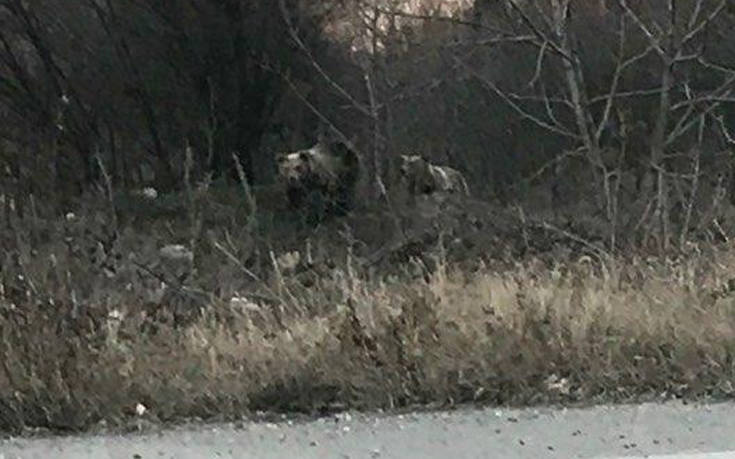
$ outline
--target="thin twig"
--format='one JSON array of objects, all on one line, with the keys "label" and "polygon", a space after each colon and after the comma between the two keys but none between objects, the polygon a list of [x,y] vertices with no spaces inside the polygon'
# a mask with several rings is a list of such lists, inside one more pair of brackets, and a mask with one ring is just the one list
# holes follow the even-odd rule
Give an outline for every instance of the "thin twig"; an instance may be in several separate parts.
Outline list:
[{"label": "thin twig", "polygon": [[592,104],[602,102],[606,102],[609,97],[618,98],[626,98],[642,96],[652,96],[659,95],[663,90],[663,88],[659,87],[658,88],[654,88],[634,90],[629,91],[619,92],[617,94],[611,95],[609,93],[600,96],[596,96],[588,100]]},{"label": "thin twig", "polygon": [[474,76],[494,92],[510,106],[515,111],[522,117],[531,121],[548,130],[573,139],[580,139],[580,136],[568,130],[546,122],[531,114],[526,111],[512,100],[506,93],[498,88],[493,82],[486,78],[456,57],[453,58]]},{"label": "thin twig", "polygon": [[533,22],[523,9],[518,5],[516,0],[508,0],[512,8],[520,15],[522,20],[531,31],[540,39],[542,43],[547,43],[550,48],[564,59],[569,61],[573,61],[573,57],[558,44],[548,38],[546,34],[541,31]]},{"label": "thin twig", "polygon": [[[595,140],[599,143],[601,137],[604,129],[608,121],[610,113],[617,95],[617,90],[620,78],[624,69],[648,55],[653,48],[649,46],[643,51],[621,62],[625,47],[625,39],[626,35],[625,26],[625,16],[621,16],[619,51],[619,60],[615,70],[609,93],[605,96],[606,100],[606,104],[603,116],[599,124],[595,133]],[[592,102],[596,99],[591,99],[590,102]]]},{"label": "thin twig", "polygon": [[600,261],[609,260],[611,257],[609,252],[598,246],[588,241],[583,238],[568,231],[557,227],[545,221],[542,224],[543,228],[549,230],[556,232],[578,243],[583,245],[591,250],[598,255]]},{"label": "thin twig", "polygon": [[352,103],[354,107],[364,115],[370,116],[370,110],[356,100],[340,85],[333,79],[328,74],[321,66],[314,57],[310,50],[297,34],[290,17],[284,0],[279,0],[279,4],[282,14],[287,26],[289,34],[294,41],[308,57],[311,64],[317,71],[327,82],[331,86],[341,95],[346,99]]},{"label": "thin twig", "polygon": [[641,19],[629,6],[626,0],[618,0],[618,3],[633,20],[646,37],[647,37],[650,44],[665,61],[669,59],[668,53],[664,50],[659,41],[644,23]]},{"label": "thin twig", "polygon": [[[665,140],[665,144],[669,145],[678,139],[682,135],[690,129],[696,121],[696,119],[687,121],[694,110],[695,105],[690,105]],[[714,101],[699,113],[708,114],[721,105],[722,101]],[[729,86],[735,83],[735,76],[734,76],[714,91],[714,92],[718,92],[727,86]],[[727,97],[735,88],[727,89],[723,97]]]},{"label": "thin twig", "polygon": [[545,55],[546,50],[548,46],[548,42],[544,41],[540,49],[537,57],[535,71],[533,76],[527,85],[527,86],[532,87],[539,78],[541,74],[543,59]]},{"label": "thin twig", "polygon": [[[690,25],[690,30],[682,37],[680,45],[682,46],[692,39],[700,32],[718,16],[727,4],[728,0],[721,0],[717,7],[699,24],[692,28]],[[698,8],[694,11],[698,12]]]}]

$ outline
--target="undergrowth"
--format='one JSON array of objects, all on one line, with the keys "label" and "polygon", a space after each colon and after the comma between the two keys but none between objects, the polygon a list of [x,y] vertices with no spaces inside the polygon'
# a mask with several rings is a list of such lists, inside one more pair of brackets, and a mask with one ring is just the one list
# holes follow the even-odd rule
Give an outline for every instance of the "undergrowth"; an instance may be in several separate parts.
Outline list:
[{"label": "undergrowth", "polygon": [[[0,287],[0,430],[15,432],[40,427],[56,430],[88,430],[102,425],[122,427],[190,419],[236,419],[258,411],[321,414],[340,409],[396,409],[421,406],[450,406],[462,403],[500,404],[577,403],[630,400],[640,397],[729,397],[734,391],[735,307],[732,294],[735,250],[726,245],[689,246],[688,252],[669,257],[568,255],[551,258],[530,255],[499,268],[481,261],[472,269],[446,260],[438,250],[431,270],[412,257],[408,269],[385,275],[363,266],[349,247],[331,259],[318,259],[318,241],[301,241],[302,251],[290,252],[233,225],[218,230],[203,223],[201,233],[191,236],[192,216],[179,227],[159,220],[111,229],[104,213],[90,205],[87,212],[5,231]],[[167,257],[160,247],[175,242],[186,255],[191,240],[198,241],[189,256]]]}]

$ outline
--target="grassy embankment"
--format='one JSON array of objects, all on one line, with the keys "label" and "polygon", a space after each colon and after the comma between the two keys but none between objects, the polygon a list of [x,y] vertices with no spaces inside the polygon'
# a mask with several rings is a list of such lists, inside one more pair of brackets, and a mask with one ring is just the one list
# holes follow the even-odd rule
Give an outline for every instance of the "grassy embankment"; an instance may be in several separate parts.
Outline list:
[{"label": "grassy embankment", "polygon": [[[279,269],[277,248],[271,257],[246,232],[251,230],[233,220],[229,227],[199,232],[194,261],[179,287],[162,262],[153,262],[158,247],[171,239],[186,243],[196,218],[179,217],[185,223],[178,230],[166,217],[141,223],[119,221],[119,237],[110,243],[102,235],[111,223],[100,204],[66,219],[33,221],[5,232],[0,310],[0,430],[13,431],[27,427],[45,427],[58,430],[137,425],[140,421],[165,422],[193,418],[232,419],[258,410],[318,413],[340,408],[387,409],[419,405],[443,406],[467,402],[498,404],[620,401],[643,397],[731,396],[735,379],[735,304],[729,292],[735,270],[735,250],[725,247],[702,247],[676,259],[638,257],[558,259],[554,264],[531,256],[502,271],[484,267],[470,273],[440,259],[428,276],[383,276],[360,269],[353,257],[310,272],[309,281]],[[260,294],[233,301],[247,284]],[[138,403],[147,408],[143,414],[135,413]],[[161,280],[170,286],[162,294]]]}]

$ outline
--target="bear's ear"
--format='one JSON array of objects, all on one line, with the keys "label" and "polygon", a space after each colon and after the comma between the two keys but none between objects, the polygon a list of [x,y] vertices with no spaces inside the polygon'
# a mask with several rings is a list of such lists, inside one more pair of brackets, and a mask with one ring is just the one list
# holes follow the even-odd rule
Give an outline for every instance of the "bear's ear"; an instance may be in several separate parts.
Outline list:
[{"label": "bear's ear", "polygon": [[284,153],[277,153],[275,156],[275,160],[277,163],[281,163],[285,161],[286,159],[286,154]]}]

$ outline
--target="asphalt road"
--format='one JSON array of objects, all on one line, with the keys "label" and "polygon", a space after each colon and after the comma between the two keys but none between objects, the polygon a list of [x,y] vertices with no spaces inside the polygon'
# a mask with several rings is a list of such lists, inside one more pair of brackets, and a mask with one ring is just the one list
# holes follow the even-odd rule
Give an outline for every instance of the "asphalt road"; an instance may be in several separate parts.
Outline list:
[{"label": "asphalt road", "polygon": [[551,409],[510,410],[490,409],[386,416],[382,415],[344,414],[308,422],[285,421],[277,423],[253,422],[235,426],[228,424],[180,428],[147,435],[58,437],[54,438],[19,438],[0,440],[0,459],[42,459],[57,458],[90,459],[173,458],[180,459],[223,458],[371,458],[452,458],[628,458],[707,459],[735,458],[735,404],[691,405],[672,402],[665,404],[603,406],[585,409]]}]

